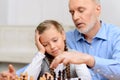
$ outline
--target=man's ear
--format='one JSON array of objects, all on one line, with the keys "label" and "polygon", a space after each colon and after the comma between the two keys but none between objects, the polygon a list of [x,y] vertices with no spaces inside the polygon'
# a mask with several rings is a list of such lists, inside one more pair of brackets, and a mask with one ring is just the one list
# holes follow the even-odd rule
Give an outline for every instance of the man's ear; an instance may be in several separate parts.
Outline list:
[{"label": "man's ear", "polygon": [[101,12],[101,5],[99,3],[96,7],[96,12],[98,17],[99,16]]}]

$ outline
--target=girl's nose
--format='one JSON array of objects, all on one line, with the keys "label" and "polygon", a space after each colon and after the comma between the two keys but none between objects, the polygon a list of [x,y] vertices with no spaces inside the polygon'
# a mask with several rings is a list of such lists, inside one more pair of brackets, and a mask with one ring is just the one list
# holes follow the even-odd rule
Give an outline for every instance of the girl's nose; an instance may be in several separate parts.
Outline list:
[{"label": "girl's nose", "polygon": [[50,48],[53,49],[55,48],[55,44],[54,43],[50,43]]}]

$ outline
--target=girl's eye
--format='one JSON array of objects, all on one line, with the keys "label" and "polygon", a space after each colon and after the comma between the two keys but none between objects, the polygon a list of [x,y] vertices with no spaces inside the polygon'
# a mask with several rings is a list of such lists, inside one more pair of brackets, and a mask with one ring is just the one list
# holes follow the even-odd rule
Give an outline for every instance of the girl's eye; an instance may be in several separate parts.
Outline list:
[{"label": "girl's eye", "polygon": [[46,45],[48,44],[43,44],[44,47],[48,46]]},{"label": "girl's eye", "polygon": [[41,44],[45,47],[49,44],[46,43]]},{"label": "girl's eye", "polygon": [[54,39],[53,42],[57,42],[58,39]]}]

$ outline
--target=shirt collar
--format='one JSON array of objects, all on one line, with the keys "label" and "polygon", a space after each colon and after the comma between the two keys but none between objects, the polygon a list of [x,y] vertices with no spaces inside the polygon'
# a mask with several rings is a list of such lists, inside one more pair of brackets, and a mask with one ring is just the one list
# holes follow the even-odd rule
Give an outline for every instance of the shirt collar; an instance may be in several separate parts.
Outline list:
[{"label": "shirt collar", "polygon": [[75,37],[76,41],[78,41],[83,39],[84,41],[84,37],[76,28],[75,30]]},{"label": "shirt collar", "polygon": [[[101,20],[101,25],[100,29],[94,38],[99,38],[100,39],[107,40],[106,27],[106,26]],[[75,30],[75,37],[76,41],[81,40],[85,40],[85,38],[84,38],[83,34],[81,34],[76,28]]]},{"label": "shirt collar", "polygon": [[107,40],[106,27],[106,26],[101,20],[101,25],[100,29],[96,35],[95,38],[104,39],[102,40]]}]

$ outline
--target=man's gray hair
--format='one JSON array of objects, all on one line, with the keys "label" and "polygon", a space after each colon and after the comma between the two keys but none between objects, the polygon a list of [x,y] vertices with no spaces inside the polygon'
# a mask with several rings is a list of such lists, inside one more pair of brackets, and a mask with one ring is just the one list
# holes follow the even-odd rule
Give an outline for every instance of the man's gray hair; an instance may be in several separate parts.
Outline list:
[{"label": "man's gray hair", "polygon": [[96,3],[100,4],[100,0],[95,0],[96,2]]}]

